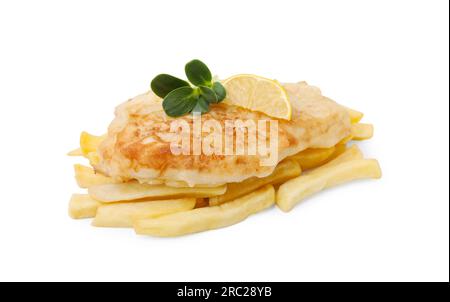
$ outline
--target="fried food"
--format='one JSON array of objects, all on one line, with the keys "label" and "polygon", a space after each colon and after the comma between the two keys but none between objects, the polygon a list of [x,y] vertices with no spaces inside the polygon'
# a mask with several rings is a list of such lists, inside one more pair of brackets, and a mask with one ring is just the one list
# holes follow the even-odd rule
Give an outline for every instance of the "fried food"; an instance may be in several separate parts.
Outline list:
[{"label": "fried food", "polygon": [[99,227],[131,227],[134,219],[141,218],[150,218],[189,210],[193,209],[196,204],[196,198],[185,198],[183,199],[163,200],[131,202],[115,203],[103,204],[98,207],[94,220],[92,221],[92,225]]},{"label": "fried food", "polygon": [[[255,78],[247,75],[235,77],[233,85],[225,85],[230,100],[217,104],[201,117],[202,121],[218,120],[223,141],[232,140],[234,152],[238,143],[233,141],[239,131],[248,135],[243,144],[247,153],[250,142],[249,137],[262,135],[266,145],[271,145],[271,135],[263,130],[250,128],[245,123],[229,132],[225,132],[225,123],[238,121],[273,122],[273,116],[277,117],[278,133],[278,156],[272,165],[261,165],[263,154],[209,154],[201,151],[199,156],[194,153],[194,139],[205,138],[205,130],[198,134],[188,132],[188,154],[175,154],[170,146],[174,138],[172,121],[186,122],[192,131],[194,122],[191,114],[171,119],[163,110],[161,98],[150,92],[138,96],[118,106],[107,134],[98,137],[83,131],[80,136],[80,147],[69,152],[68,156],[82,156],[88,159],[91,166],[74,165],[75,176],[78,186],[87,190],[88,194],[73,194],[69,203],[69,215],[75,219],[94,217],[92,225],[100,227],[133,227],[137,234],[165,237],[178,236],[230,226],[244,220],[249,216],[277,204],[281,210],[287,212],[304,199],[327,188],[358,179],[382,177],[378,162],[374,159],[364,159],[361,150],[349,141],[369,139],[373,136],[373,125],[360,123],[363,116],[361,112],[342,106],[322,95],[320,89],[304,82],[280,84],[271,80],[260,81],[270,86],[246,85]],[[254,87],[258,88],[261,95],[255,94]]]},{"label": "fried food", "polygon": [[289,158],[297,161],[300,165],[302,170],[307,170],[318,166],[326,162],[334,153],[336,148],[334,146],[329,148],[312,148],[302,151],[297,154],[290,157]]},{"label": "fried food", "polygon": [[272,174],[266,177],[262,178],[258,178],[254,177],[246,180],[240,183],[231,183],[227,185],[227,190],[225,194],[209,198],[209,206],[215,206],[244,195],[257,189],[263,186],[268,184],[277,185],[286,181],[290,179],[300,175],[302,171],[299,164],[294,160],[290,159],[286,159],[277,166]]},{"label": "fried food", "polygon": [[166,215],[154,218],[142,219],[136,219],[134,223],[134,228],[137,234],[149,235],[163,237],[170,237],[225,227],[235,224],[245,219],[249,216],[272,206],[275,201],[275,191],[272,185],[266,185],[258,190],[229,202],[223,204],[218,206],[199,208],[188,211]]},{"label": "fried food", "polygon": [[194,197],[198,198],[215,196],[224,194],[226,192],[227,186],[225,185],[217,187],[191,188],[183,188],[170,187],[163,185],[154,185],[142,184],[135,182],[130,182],[126,183],[107,184],[92,186],[88,188],[88,192],[91,197],[102,202],[115,202],[142,199],[144,198],[149,199],[161,199],[165,198],[168,199],[182,197]]},{"label": "fried food", "polygon": [[[144,183],[156,178],[166,180],[183,181],[191,185],[207,185],[240,182],[252,177],[265,177],[272,173],[276,166],[260,166],[261,155],[196,155],[192,153],[188,155],[175,155],[169,150],[174,133],[170,133],[170,124],[174,119],[167,116],[162,109],[161,100],[150,92],[139,96],[119,106],[116,110],[116,117],[111,124],[106,138],[100,145],[97,151],[99,155],[99,163],[94,165],[96,170],[116,179],[128,180],[136,179]],[[316,90],[305,83],[304,82],[284,86],[292,104],[292,121],[278,120],[278,161],[309,148],[330,148],[349,135],[351,126],[347,110],[333,101],[321,95],[320,90]],[[202,120],[214,119],[222,124],[227,120],[259,121],[272,119],[262,113],[254,112],[238,107],[221,103],[214,106],[214,110],[202,115]],[[191,126],[192,117],[188,115],[176,119],[185,121]],[[231,135],[236,136],[236,131]]]},{"label": "fried food", "polygon": [[81,148],[77,148],[75,149],[74,149],[68,152],[67,155],[70,156],[83,156],[83,151],[82,153]]},{"label": "fried food", "polygon": [[293,179],[281,185],[277,193],[276,203],[281,210],[286,212],[291,211],[293,207],[304,199],[324,189],[357,179],[372,178],[381,178],[381,171],[378,162],[374,159],[356,159],[343,162],[338,164],[325,167],[317,171],[313,171]]},{"label": "fried food", "polygon": [[370,139],[373,135],[373,125],[369,124],[359,123],[355,123],[357,124],[352,124],[351,131],[352,139],[355,140],[363,140]]},{"label": "fried food", "polygon": [[82,188],[87,188],[96,185],[116,183],[118,183],[109,177],[107,177],[99,173],[95,173],[95,171],[90,167],[79,164],[75,164],[74,166],[75,178],[79,187]]},{"label": "fried food", "polygon": [[73,194],[70,200],[69,205],[69,216],[75,219],[88,218],[94,217],[96,213],[97,209],[101,204],[101,203],[93,199],[87,194]]},{"label": "fried food", "polygon": [[80,149],[83,155],[86,156],[90,153],[96,151],[101,142],[105,139],[106,135],[100,136],[96,136],[83,131],[80,136]]},{"label": "fried food", "polygon": [[363,118],[363,113],[349,108],[347,107],[345,107],[348,112],[350,119],[352,124],[357,123]]},{"label": "fried food", "polygon": [[337,155],[333,158],[334,154],[331,158],[333,159],[326,163],[321,166],[314,169],[313,171],[319,171],[328,167],[337,165],[338,164],[348,161],[358,159],[363,159],[363,154],[357,145],[353,145],[348,148],[346,148],[339,153],[340,154],[334,153]]}]

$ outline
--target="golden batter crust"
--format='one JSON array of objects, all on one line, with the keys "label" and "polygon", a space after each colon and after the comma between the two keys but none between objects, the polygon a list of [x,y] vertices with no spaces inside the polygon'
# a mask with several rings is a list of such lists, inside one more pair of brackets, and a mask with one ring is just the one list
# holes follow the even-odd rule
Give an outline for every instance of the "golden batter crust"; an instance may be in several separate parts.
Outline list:
[{"label": "golden batter crust", "polygon": [[[100,160],[95,169],[106,175],[123,180],[136,179],[142,182],[148,182],[155,179],[185,182],[190,185],[209,185],[236,182],[252,177],[263,177],[271,173],[275,166],[260,166],[260,155],[174,155],[169,148],[174,134],[170,132],[170,123],[175,120],[167,116],[162,109],[161,99],[150,92],[138,96],[118,106],[115,111],[116,117],[109,127],[107,138],[100,146],[98,151]],[[301,83],[284,84],[293,108],[291,121],[278,120],[278,162],[287,157],[308,148],[322,148],[331,147],[350,134],[350,121],[347,111],[335,102],[323,96],[318,88]],[[203,122],[209,119],[217,120],[224,126],[224,120],[251,120],[255,121],[272,119],[264,114],[224,104],[212,105],[211,111],[201,116]],[[185,121],[192,126],[193,121],[191,114],[176,119]]]}]

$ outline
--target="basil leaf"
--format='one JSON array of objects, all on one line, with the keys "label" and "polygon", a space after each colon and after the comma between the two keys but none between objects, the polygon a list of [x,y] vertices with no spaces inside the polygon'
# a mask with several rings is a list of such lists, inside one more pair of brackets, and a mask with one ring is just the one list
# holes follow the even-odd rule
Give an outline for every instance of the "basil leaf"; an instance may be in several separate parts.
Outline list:
[{"label": "basil leaf", "polygon": [[212,88],[214,91],[217,97],[217,102],[219,102],[223,101],[226,96],[226,91],[223,85],[219,82],[214,82]]},{"label": "basil leaf", "polygon": [[154,93],[158,96],[162,98],[167,97],[165,96],[171,92],[171,91],[181,87],[190,86],[189,83],[185,81],[167,74],[161,74],[157,76],[151,81],[151,88]]},{"label": "basil leaf", "polygon": [[168,116],[175,117],[181,116],[191,112],[197,103],[198,95],[195,90],[191,87],[180,87],[170,92],[164,99],[162,105],[165,112]]},{"label": "basil leaf", "polygon": [[192,112],[198,112],[202,114],[208,112],[209,110],[209,103],[203,96],[199,96],[197,103],[193,109]]},{"label": "basil leaf", "polygon": [[208,103],[216,103],[218,102],[217,97],[215,93],[211,88],[204,86],[199,86],[200,94]]},{"label": "basil leaf", "polygon": [[199,60],[193,60],[189,62],[188,62],[185,67],[185,72],[187,77],[192,84],[198,86],[202,85],[211,87],[211,83],[212,77],[211,73],[207,66],[202,62]]}]

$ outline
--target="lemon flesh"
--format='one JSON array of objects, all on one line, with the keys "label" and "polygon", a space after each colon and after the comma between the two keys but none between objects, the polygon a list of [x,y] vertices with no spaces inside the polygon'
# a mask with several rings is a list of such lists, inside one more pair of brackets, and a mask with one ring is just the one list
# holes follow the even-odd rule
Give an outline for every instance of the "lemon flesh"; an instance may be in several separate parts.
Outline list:
[{"label": "lemon flesh", "polygon": [[291,119],[292,109],[287,95],[284,89],[278,81],[269,79],[254,75],[243,74],[231,77],[223,81],[227,96],[223,102],[245,108],[254,111],[258,111],[275,118],[290,120]]}]

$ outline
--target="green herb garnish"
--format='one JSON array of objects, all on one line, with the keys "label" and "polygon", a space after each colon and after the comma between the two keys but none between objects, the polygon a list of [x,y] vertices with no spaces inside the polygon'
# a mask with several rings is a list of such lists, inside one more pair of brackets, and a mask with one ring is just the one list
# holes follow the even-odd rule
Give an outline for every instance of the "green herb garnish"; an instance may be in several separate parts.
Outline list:
[{"label": "green herb garnish", "polygon": [[192,60],[185,65],[185,73],[190,83],[167,74],[161,74],[155,77],[151,83],[151,88],[154,93],[163,99],[163,108],[166,114],[172,117],[178,117],[192,112],[207,113],[210,109],[210,104],[218,103],[225,99],[226,91],[222,84],[217,81],[213,81],[211,73],[209,69],[204,63],[199,60]]}]

